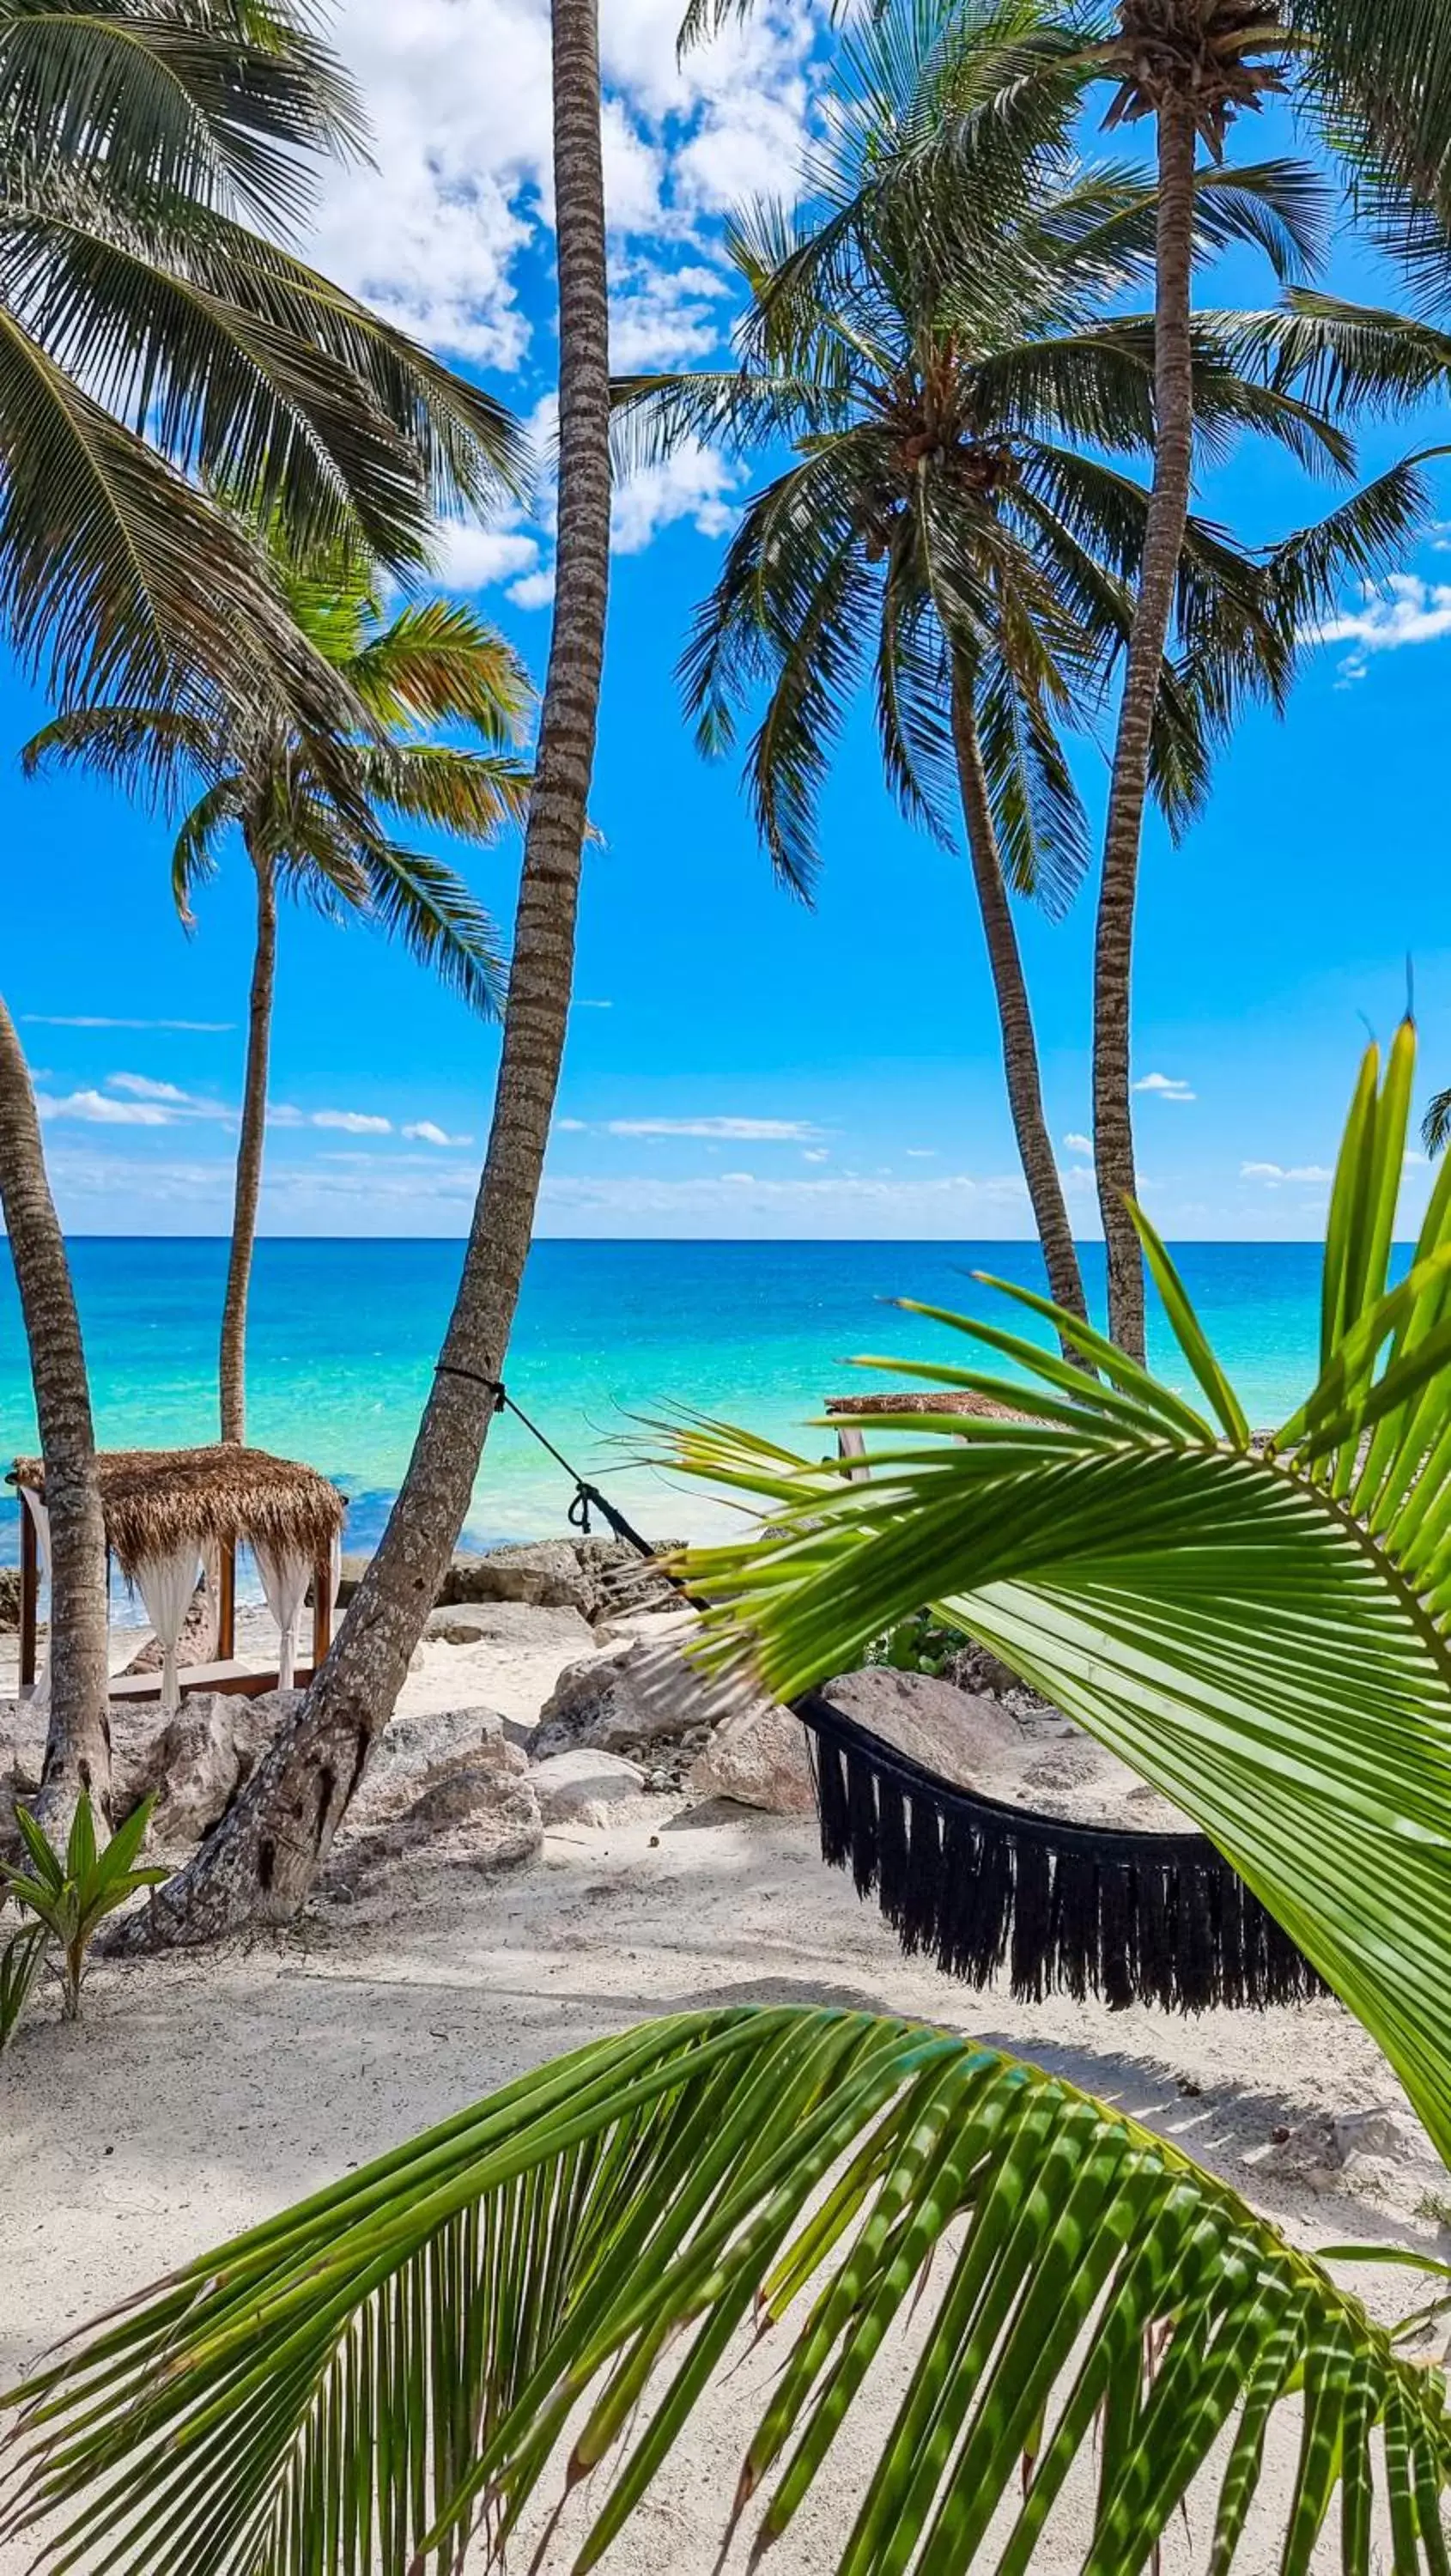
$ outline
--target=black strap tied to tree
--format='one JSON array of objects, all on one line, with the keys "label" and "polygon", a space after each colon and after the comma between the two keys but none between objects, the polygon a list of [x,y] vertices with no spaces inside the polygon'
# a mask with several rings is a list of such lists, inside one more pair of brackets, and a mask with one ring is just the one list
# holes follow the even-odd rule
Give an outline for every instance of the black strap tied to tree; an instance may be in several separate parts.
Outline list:
[{"label": "black strap tied to tree", "polygon": [[[1082,2002],[1090,1993],[1115,2010],[1141,2000],[1184,2012],[1302,2002],[1330,1991],[1318,1972],[1205,1835],[1074,1825],[952,1785],[875,1736],[814,1690],[793,1704],[807,1734],[825,1863],[851,1869],[858,1896],[873,1896],[908,1956],[927,1954],[942,1973],[981,1988],[1007,1967],[1015,1999],[1032,2002],[1061,1991]],[[437,1371],[479,1383],[492,1394],[494,1412],[509,1410],[574,1483],[569,1524],[588,1536],[592,1509],[645,1560],[657,1552],[595,1486],[584,1479],[497,1380],[447,1362]]]},{"label": "black strap tied to tree", "polygon": [[927,1954],[942,1972],[979,1988],[1007,1967],[1015,2000],[1037,2001],[1057,1991],[1081,2001],[1091,1993],[1116,2010],[1138,2000],[1185,2012],[1300,2002],[1329,1991],[1320,1975],[1208,1838],[1197,1832],[1162,1833],[1077,1825],[952,1785],[857,1724],[817,1691],[794,1703],[808,1734],[824,1861],[850,1870],[859,1896],[874,1896],[907,1955]]}]

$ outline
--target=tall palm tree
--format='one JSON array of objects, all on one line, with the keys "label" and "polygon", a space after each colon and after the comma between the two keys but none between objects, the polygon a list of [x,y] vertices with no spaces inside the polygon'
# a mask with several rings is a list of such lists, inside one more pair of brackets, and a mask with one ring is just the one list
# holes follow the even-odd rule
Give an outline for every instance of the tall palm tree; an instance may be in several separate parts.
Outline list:
[{"label": "tall palm tree", "polygon": [[465,1516],[499,1391],[530,1239],[560,1073],[571,999],[577,907],[601,682],[608,580],[610,503],[608,320],[597,0],[552,0],[554,176],[559,312],[559,486],[556,596],[513,939],[501,1059],[487,1149],[459,1288],[403,1486],[321,1674],[226,1818],[131,1936],[136,1946],[202,1941],[259,1917],[288,1921],[305,1898],[393,1707]]},{"label": "tall palm tree", "polygon": [[[280,236],[304,214],[320,159],[361,148],[362,120],[352,87],[292,0],[119,0],[89,11],[60,0],[16,0],[0,14],[0,623],[11,646],[65,706],[85,695],[171,704],[211,731],[249,695],[266,723],[283,707],[312,728],[322,761],[360,718],[356,703],[300,636],[258,549],[207,497],[204,482],[255,492],[305,544],[349,540],[401,570],[424,558],[437,508],[467,507],[518,481],[521,443],[506,413],[299,261]],[[61,1827],[81,1785],[108,1811],[104,1562],[82,1341],[22,1049],[0,1001],[0,1195],[26,1323],[50,1510],[53,1644],[45,1800]]]},{"label": "tall palm tree", "polygon": [[[0,2533],[30,2531],[42,2571],[104,2555],[120,2576],[186,2576],[197,2563],[300,2576],[458,2568],[516,2545],[535,2567],[596,2567],[764,2335],[781,2344],[743,2458],[720,2457],[720,2524],[752,2565],[810,2509],[812,2560],[827,2545],[845,2426],[868,2448],[869,2475],[849,2477],[834,2565],[858,2576],[1042,2565],[1141,2570],[1192,2505],[1195,2561],[1316,2566],[1441,2571],[1451,2432],[1443,2374],[1415,2346],[1446,2293],[1445,2262],[1427,2257],[1431,2304],[1388,2332],[1327,2269],[1383,2246],[1304,2254],[1180,2148],[1060,2079],[949,2030],[846,2009],[745,2005],[690,2010],[592,2042],[178,2271],[74,2342],[17,2392],[13,2485]],[[785,1694],[840,1670],[864,1640],[926,1597],[1185,1808],[1283,1924],[1390,2058],[1443,2157],[1451,2157],[1451,1922],[1443,1899],[1451,1808],[1451,1162],[1443,1167],[1405,1279],[1389,1285],[1415,1050],[1403,1030],[1384,1073],[1367,1057],[1345,1134],[1327,1231],[1317,1383],[1266,1448],[1257,1442],[1161,1243],[1138,1218],[1193,1404],[1066,1313],[1054,1319],[1102,1373],[1087,1379],[1031,1339],[958,1322],[969,1366],[920,1373],[1021,1404],[1023,1383],[992,1372],[1004,1353],[1034,1377],[1034,1420],[923,1415],[860,1482],[741,1434],[687,1431],[675,1463],[763,1498],[759,1533],[693,1559],[718,1649]]]},{"label": "tall palm tree", "polygon": [[[492,840],[505,820],[523,821],[529,770],[507,747],[518,740],[532,696],[527,678],[506,640],[472,610],[444,596],[412,602],[386,619],[371,576],[357,563],[300,564],[274,528],[269,549],[300,631],[351,692],[370,728],[347,744],[354,802],[345,804],[296,726],[260,726],[244,704],[221,740],[172,708],[118,705],[72,709],[41,730],[21,754],[27,775],[58,762],[87,765],[126,784],[169,779],[178,765],[207,777],[205,790],[182,824],[173,854],[172,881],[180,916],[190,926],[195,888],[213,873],[229,833],[239,835],[256,884],[256,923],[231,1237],[219,1350],[220,1437],[244,1440],[246,1322],[263,1164],[279,894],[370,920],[403,942],[474,1009],[492,1018],[502,1009],[504,975],[494,926],[454,871],[390,838],[383,816],[398,815],[476,843]],[[467,725],[482,749],[429,738],[436,727]]]},{"label": "tall palm tree", "polygon": [[1348,161],[1352,177],[1379,172],[1378,197],[1451,208],[1451,6],[1444,0],[1170,0],[1118,0],[1092,53],[1093,67],[1115,84],[1107,122],[1152,119],[1158,184],[1155,308],[1155,465],[1142,568],[1125,671],[1107,815],[1095,951],[1094,1128],[1096,1171],[1107,1248],[1111,1331],[1131,1356],[1144,1356],[1143,1262],[1129,1207],[1135,1189],[1130,1044],[1132,947],[1154,699],[1190,501],[1194,420],[1192,250],[1196,162],[1201,146],[1219,160],[1234,120],[1272,94],[1289,92]]},{"label": "tall palm tree", "polygon": [[[941,117],[918,128],[914,148],[929,163],[970,152],[1002,155],[1005,137],[1043,126],[1077,87],[1102,78],[1113,83],[1106,123],[1152,122],[1157,186],[1154,256],[1154,461],[1112,763],[1094,947],[1094,1156],[1106,1244],[1111,1332],[1120,1345],[1141,1359],[1145,1326],[1143,1264],[1127,1204],[1135,1188],[1130,1031],[1133,940],[1143,827],[1150,791],[1156,701],[1172,623],[1192,491],[1195,405],[1193,286],[1197,165],[1201,147],[1218,163],[1237,117],[1286,92],[1343,161],[1353,200],[1373,218],[1381,235],[1446,285],[1451,207],[1451,0],[1106,0],[1064,10],[1052,0],[952,0],[936,13],[944,50],[988,28],[998,45],[998,79],[960,104],[945,85]],[[752,0],[689,0],[682,41],[691,41],[748,10]]]},{"label": "tall palm tree", "polygon": [[[727,244],[747,296],[732,371],[631,378],[615,388],[628,443],[651,460],[683,438],[794,452],[794,462],[748,505],[683,661],[687,700],[708,750],[731,742],[740,705],[769,684],[748,767],[759,829],[781,877],[806,893],[816,870],[814,799],[847,705],[870,672],[885,775],[906,811],[950,844],[949,787],[959,805],[993,980],[1009,1103],[1051,1291],[1065,1309],[1087,1315],[1076,1249],[1042,1097],[1036,1037],[1009,895],[1034,897],[1055,913],[1069,900],[1087,862],[1087,822],[1061,736],[1100,713],[1111,668],[1128,637],[1148,495],[1102,453],[1145,454],[1153,445],[1151,330],[1114,313],[1153,255],[1153,198],[1128,170],[1081,170],[1063,139],[1030,134],[1016,170],[1000,141],[987,156],[924,157],[917,140],[942,114],[942,26],[930,13],[895,10],[842,50],[829,141],[813,159],[811,199],[790,217],[768,202],[736,215]],[[1182,828],[1201,799],[1223,694],[1211,719],[1199,665],[1228,646],[1274,692],[1288,668],[1288,648],[1256,565],[1196,523],[1176,645],[1157,690],[1156,785],[1174,829]],[[1282,163],[1200,189],[1196,249],[1268,238],[1286,265],[1311,247],[1317,190],[1311,174]],[[1347,454],[1333,423],[1288,395],[1235,376],[1207,329],[1195,344],[1201,408],[1214,435],[1249,423],[1328,463]],[[1002,31],[992,23],[963,28],[948,67],[956,99],[999,74]]]}]

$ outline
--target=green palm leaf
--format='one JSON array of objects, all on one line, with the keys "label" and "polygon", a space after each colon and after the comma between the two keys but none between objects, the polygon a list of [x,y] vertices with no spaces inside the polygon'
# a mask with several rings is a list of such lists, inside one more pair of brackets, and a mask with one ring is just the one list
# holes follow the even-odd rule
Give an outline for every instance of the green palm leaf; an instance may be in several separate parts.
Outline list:
[{"label": "green palm leaf", "polygon": [[1321,1373],[1314,1390],[1261,1453],[1164,1248],[1142,1215],[1136,1223],[1186,1369],[1208,1404],[1203,1412],[1027,1291],[1003,1290],[1101,1370],[1095,1382],[1003,1325],[939,1316],[985,1351],[988,1365],[925,1364],[908,1374],[1025,1406],[1036,1419],[1005,1423],[925,1416],[910,1443],[877,1453],[868,1481],[846,1484],[829,1468],[761,1460],[746,1439],[714,1429],[684,1434],[682,1463],[770,1498],[770,1532],[756,1542],[696,1553],[689,1577],[712,1598],[720,1648],[748,1655],[758,1678],[784,1698],[850,1663],[868,1640],[929,1600],[1193,1815],[1385,2048],[1444,2155],[1451,2151],[1451,1936],[1445,1903],[1451,1832],[1451,1165],[1440,1172],[1406,1279],[1391,1287],[1394,1215],[1404,1155],[1415,1048],[1409,1025],[1397,1037],[1382,1083],[1373,1049],[1362,1071],[1332,1196],[1325,1258]]},{"label": "green palm leaf", "polygon": [[1392,2518],[1398,2570],[1440,2567],[1436,2506],[1451,2456],[1439,2380],[1403,2362],[1355,2301],[1169,2145],[1059,2081],[942,2031],[840,2011],[735,2008],[686,2014],[580,2050],[181,2272],[11,2396],[17,2420],[4,2531],[48,2523],[40,2564],[54,2569],[101,2542],[116,2576],[324,2576],[458,2567],[473,2524],[501,2549],[544,2483],[592,2477],[585,2539],[558,2554],[581,2571],[598,2563],[755,2327],[783,2346],[738,2475],[721,2479],[721,2522],[753,2521],[757,2556],[834,2477],[837,2442],[884,2342],[917,2309],[910,2365],[837,2567],[856,2576],[968,2567],[992,2530],[1000,2568],[1023,2569],[1040,2539],[1061,2547],[1054,2517],[1072,2473],[1091,2481],[1094,2569],[1141,2567],[1198,2475],[1212,2482],[1216,2564],[1228,2562],[1259,2481],[1267,2425],[1283,2401],[1303,2393],[1309,2431],[1288,2486],[1286,2565],[1303,2567],[1339,2488],[1345,2565],[1369,2569],[1372,2501]]}]

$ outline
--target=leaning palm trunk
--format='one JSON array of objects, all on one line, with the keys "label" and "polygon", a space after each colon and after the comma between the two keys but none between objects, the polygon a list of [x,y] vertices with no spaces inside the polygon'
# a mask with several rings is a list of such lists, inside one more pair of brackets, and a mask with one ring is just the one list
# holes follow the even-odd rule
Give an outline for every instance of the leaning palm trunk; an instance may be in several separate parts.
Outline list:
[{"label": "leaning palm trunk", "polygon": [[[1053,1300],[1060,1307],[1087,1321],[1087,1310],[1073,1235],[1043,1107],[1038,1054],[1022,961],[1003,872],[973,707],[970,677],[956,665],[952,685],[952,722],[965,831],[997,1002],[1007,1092],[1019,1150]],[[1065,1357],[1077,1358],[1065,1344]]]},{"label": "leaning palm trunk", "polygon": [[108,1717],[107,1590],[106,1554],[87,1371],[65,1244],[47,1177],[35,1099],[24,1054],[8,1010],[0,1001],[0,1198],[21,1301],[46,1477],[51,1576],[50,1711],[40,1808],[47,1830],[63,1842],[78,1798],[86,1791],[104,1824],[111,1823],[111,1777]]},{"label": "leaning palm trunk", "polygon": [[288,1920],[306,1897],[395,1702],[466,1514],[503,1367],[529,1245],[561,1065],[571,994],[579,878],[597,721],[607,592],[610,496],[606,280],[596,0],[553,0],[555,167],[561,329],[559,519],[556,608],[525,849],[500,1071],[488,1147],[459,1291],[403,1487],[331,1654],[294,1720],[195,1862],[163,1890],[134,1936],[137,1944],[201,1942],[253,1919]]},{"label": "leaning palm trunk", "polygon": [[1196,134],[1185,100],[1171,94],[1159,108],[1155,328],[1155,468],[1146,520],[1140,582],[1129,645],[1111,783],[1095,944],[1093,1086],[1095,1161],[1106,1248],[1109,1325],[1112,1338],[1135,1359],[1145,1356],[1145,1315],[1142,1258],[1128,1206],[1136,1187],[1131,1098],[1130,1022],[1132,950],[1140,850],[1149,779],[1150,745],[1161,668],[1169,633],[1190,495],[1193,422],[1191,299]]},{"label": "leaning palm trunk", "polygon": [[241,1443],[245,1437],[245,1375],[247,1316],[263,1161],[276,951],[277,915],[275,872],[270,860],[253,854],[257,891],[257,930],[250,992],[246,1067],[234,1191],[234,1208],[219,1352],[220,1425],[222,1441]]}]

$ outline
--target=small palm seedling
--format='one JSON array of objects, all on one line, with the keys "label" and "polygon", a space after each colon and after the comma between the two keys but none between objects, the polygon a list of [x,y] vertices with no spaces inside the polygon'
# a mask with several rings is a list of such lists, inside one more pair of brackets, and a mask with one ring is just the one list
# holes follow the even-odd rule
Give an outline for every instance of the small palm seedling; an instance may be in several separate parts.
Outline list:
[{"label": "small palm seedling", "polygon": [[4,2054],[14,2036],[38,1979],[43,1962],[47,1937],[43,1924],[31,1923],[17,1930],[0,1947],[0,2055]]},{"label": "small palm seedling", "polygon": [[64,2018],[79,2020],[81,1991],[90,1943],[103,1920],[138,1890],[160,1884],[170,1873],[159,1867],[135,1867],[155,1801],[144,1800],[102,1850],[98,1847],[90,1799],[84,1793],[77,1803],[63,1860],[52,1848],[35,1817],[17,1806],[15,1818],[30,1857],[31,1872],[4,1869],[6,1889],[10,1897],[34,1916],[41,1931],[58,1945],[61,1953]]}]

